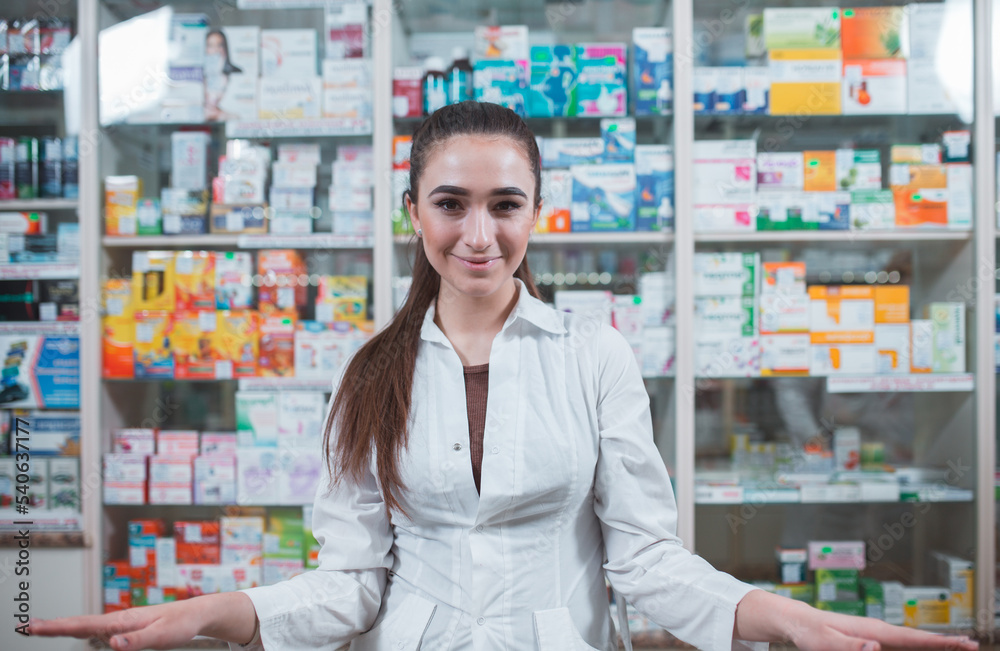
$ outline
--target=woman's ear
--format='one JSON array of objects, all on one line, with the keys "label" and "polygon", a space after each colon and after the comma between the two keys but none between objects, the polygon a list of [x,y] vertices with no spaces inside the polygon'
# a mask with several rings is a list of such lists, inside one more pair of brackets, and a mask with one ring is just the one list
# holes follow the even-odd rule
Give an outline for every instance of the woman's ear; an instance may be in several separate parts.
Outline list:
[{"label": "woman's ear", "polygon": [[417,215],[416,206],[412,199],[412,194],[410,190],[406,190],[403,195],[404,203],[405,207],[410,219],[414,233],[420,229],[419,216]]}]

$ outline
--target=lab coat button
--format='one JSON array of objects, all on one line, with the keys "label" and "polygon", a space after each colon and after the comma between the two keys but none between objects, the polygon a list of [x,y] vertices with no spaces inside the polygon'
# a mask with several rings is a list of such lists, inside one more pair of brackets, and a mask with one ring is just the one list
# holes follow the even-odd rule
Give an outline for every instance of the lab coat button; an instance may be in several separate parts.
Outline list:
[{"label": "lab coat button", "polygon": [[481,532],[484,530],[484,526],[482,525],[477,525],[476,530],[477,532]]},{"label": "lab coat button", "polygon": [[483,625],[484,625],[486,620],[485,619],[484,617],[480,617],[477,619],[477,623],[482,626]]},{"label": "lab coat button", "polygon": [[455,443],[453,447],[453,448],[455,451],[459,451],[462,449],[462,445],[459,443]]},{"label": "lab coat button", "polygon": [[406,643],[404,641],[400,641],[398,642],[397,643],[397,648],[402,649],[406,646]]},{"label": "lab coat button", "polygon": [[498,446],[494,446],[492,449],[492,454],[498,454],[499,452],[499,448]]}]

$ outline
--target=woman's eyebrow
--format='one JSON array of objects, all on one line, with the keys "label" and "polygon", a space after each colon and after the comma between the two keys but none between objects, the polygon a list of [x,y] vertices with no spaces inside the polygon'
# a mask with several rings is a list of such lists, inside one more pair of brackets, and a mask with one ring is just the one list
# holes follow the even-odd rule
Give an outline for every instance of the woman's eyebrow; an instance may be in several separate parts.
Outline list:
[{"label": "woman's eyebrow", "polygon": [[[436,194],[449,194],[461,196],[467,196],[471,193],[466,189],[456,186],[446,185],[442,185],[433,189],[427,196],[430,197]],[[526,193],[519,188],[514,186],[497,188],[491,191],[491,196],[499,196],[514,195],[527,199]]]}]

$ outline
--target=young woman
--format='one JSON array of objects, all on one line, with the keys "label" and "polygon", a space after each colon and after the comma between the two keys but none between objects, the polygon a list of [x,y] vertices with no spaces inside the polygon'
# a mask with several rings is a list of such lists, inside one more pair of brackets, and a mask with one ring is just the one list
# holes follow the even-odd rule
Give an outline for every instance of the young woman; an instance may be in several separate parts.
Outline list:
[{"label": "young woman", "polygon": [[629,345],[611,326],[557,312],[539,300],[524,255],[539,212],[539,155],[533,134],[513,112],[489,103],[465,102],[440,109],[414,134],[407,205],[419,242],[409,298],[392,322],[353,357],[338,383],[326,427],[327,474],[315,501],[313,529],[321,545],[320,568],[279,584],[108,614],[31,623],[32,635],[105,636],[114,649],[173,648],[199,633],[268,651],[309,649],[394,650],[616,650],[604,580],[655,622],[702,649],[767,648],[738,641],[789,641],[806,650],[855,651],[895,648],[976,649],[973,642],[826,612],[759,590],[718,571],[684,549],[675,535],[676,507],[667,474],[653,441],[647,393]]}]

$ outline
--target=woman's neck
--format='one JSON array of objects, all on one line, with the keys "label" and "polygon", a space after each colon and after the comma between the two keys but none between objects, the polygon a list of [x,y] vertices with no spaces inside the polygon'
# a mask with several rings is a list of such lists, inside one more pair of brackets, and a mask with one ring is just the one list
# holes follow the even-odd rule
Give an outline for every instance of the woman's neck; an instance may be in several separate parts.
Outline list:
[{"label": "woman's neck", "polygon": [[443,282],[436,300],[435,322],[452,344],[465,366],[487,363],[493,339],[500,331],[518,300],[518,285],[513,279],[489,296],[473,297],[458,292]]}]

